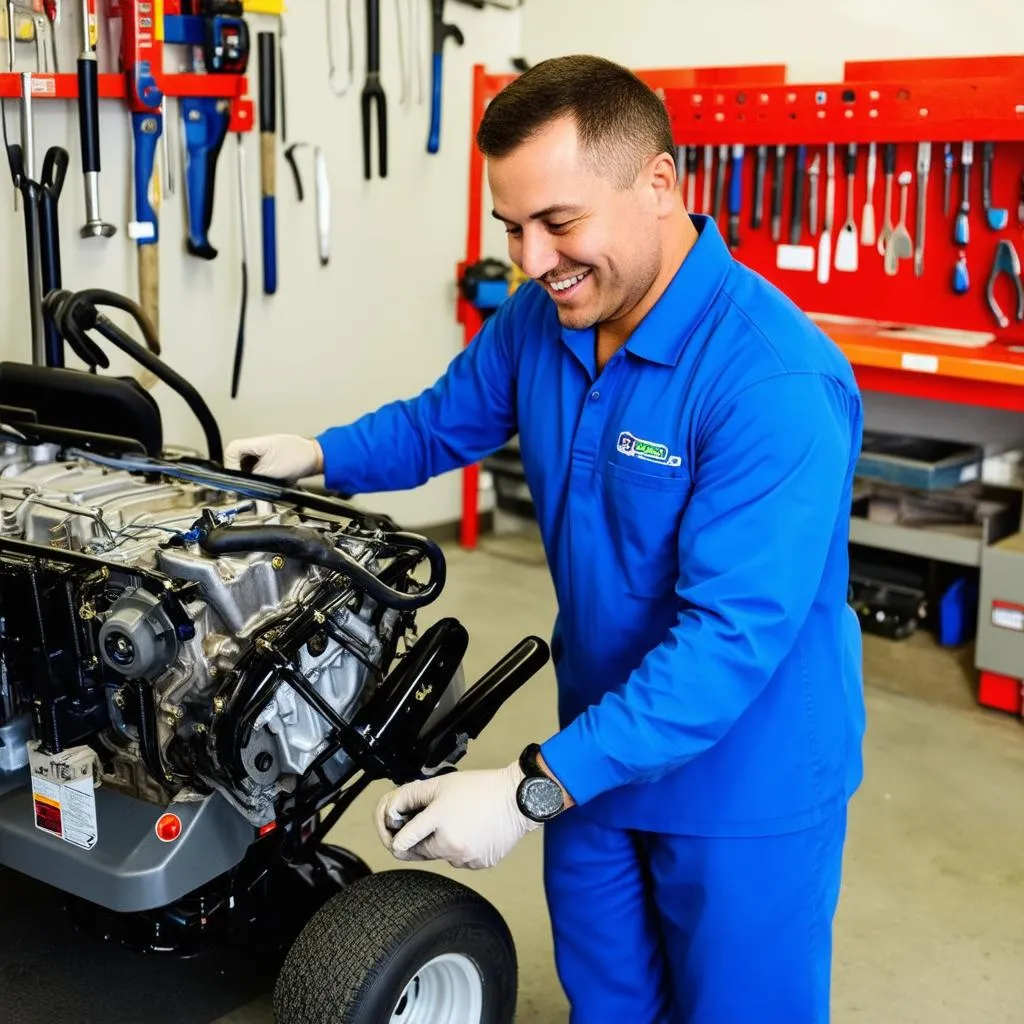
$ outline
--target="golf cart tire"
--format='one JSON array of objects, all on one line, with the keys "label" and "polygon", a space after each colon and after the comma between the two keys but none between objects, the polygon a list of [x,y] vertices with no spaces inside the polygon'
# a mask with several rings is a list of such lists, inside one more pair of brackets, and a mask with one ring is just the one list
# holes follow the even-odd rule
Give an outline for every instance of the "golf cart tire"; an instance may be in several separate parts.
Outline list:
[{"label": "golf cart tire", "polygon": [[407,987],[426,965],[443,954],[455,954],[460,964],[475,966],[481,983],[481,1011],[463,1024],[513,1024],[518,984],[517,953],[508,925],[492,904],[470,888],[441,875],[415,869],[397,869],[370,875],[342,889],[311,917],[291,947],[281,967],[273,996],[276,1024],[388,1024]]}]

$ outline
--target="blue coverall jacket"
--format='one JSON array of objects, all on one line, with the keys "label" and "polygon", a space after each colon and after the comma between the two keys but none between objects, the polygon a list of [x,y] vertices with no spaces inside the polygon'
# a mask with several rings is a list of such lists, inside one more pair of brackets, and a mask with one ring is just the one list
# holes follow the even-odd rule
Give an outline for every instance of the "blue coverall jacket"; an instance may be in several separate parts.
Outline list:
[{"label": "blue coverall jacket", "polygon": [[841,807],[860,783],[864,720],[859,623],[847,603],[849,519],[863,408],[851,368],[837,347],[774,287],[733,259],[713,221],[694,216],[700,237],[660,300],[599,375],[595,368],[595,331],[562,329],[551,299],[532,281],[516,290],[430,389],[321,434],[327,485],[353,493],[406,489],[493,452],[518,432],[523,461],[557,595],[558,615],[552,639],[562,729],[543,743],[543,756],[584,812],[612,826],[694,835],[768,835],[809,827]]}]

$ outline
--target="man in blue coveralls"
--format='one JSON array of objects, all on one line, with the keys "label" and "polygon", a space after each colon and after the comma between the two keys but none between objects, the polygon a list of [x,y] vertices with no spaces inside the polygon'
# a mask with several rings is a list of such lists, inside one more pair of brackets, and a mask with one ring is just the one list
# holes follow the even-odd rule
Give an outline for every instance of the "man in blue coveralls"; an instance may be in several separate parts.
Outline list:
[{"label": "man in blue coveralls", "polygon": [[862,426],[862,403],[849,365],[831,341],[777,289],[733,259],[712,219],[689,215],[682,203],[663,102],[628,70],[594,57],[567,57],[541,63],[514,81],[488,106],[477,137],[487,163],[495,215],[507,228],[510,257],[529,277],[430,389],[311,439],[277,434],[233,442],[227,463],[255,455],[255,473],[293,480],[322,471],[329,486],[351,493],[411,488],[496,450],[517,433],[560,609],[552,638],[561,728],[503,769],[461,771],[392,789],[376,808],[381,839],[401,860],[442,859],[456,866],[492,867],[529,831],[544,825],[545,878],[558,970],[577,1024],[809,1024],[829,1017],[832,922],[838,899],[848,800],[860,782],[863,721],[859,622],[847,603],[849,514]]}]

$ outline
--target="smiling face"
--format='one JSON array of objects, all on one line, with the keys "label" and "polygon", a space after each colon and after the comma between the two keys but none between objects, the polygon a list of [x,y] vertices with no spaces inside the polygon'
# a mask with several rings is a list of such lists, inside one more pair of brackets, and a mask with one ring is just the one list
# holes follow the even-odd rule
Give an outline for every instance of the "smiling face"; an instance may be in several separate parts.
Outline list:
[{"label": "smiling face", "polygon": [[630,187],[618,188],[612,176],[600,174],[592,155],[581,148],[574,121],[567,116],[553,121],[505,156],[488,159],[488,172],[495,216],[506,225],[510,258],[527,275],[540,283],[555,302],[561,324],[574,330],[601,324],[628,323],[630,330],[654,301],[649,296],[666,269],[666,231],[679,226],[673,203],[675,178],[670,156],[649,160]]}]

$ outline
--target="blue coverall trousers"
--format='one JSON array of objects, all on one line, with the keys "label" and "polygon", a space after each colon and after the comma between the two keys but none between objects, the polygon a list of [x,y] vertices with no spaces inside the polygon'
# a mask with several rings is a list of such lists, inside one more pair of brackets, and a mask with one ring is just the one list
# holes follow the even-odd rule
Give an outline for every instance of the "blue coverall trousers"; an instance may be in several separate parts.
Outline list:
[{"label": "blue coverall trousers", "polygon": [[756,838],[716,838],[646,833],[609,828],[571,811],[548,823],[544,830],[545,886],[553,930],[557,971],[572,1007],[571,1024],[823,1024],[829,1020],[832,921],[838,901],[846,820],[845,805],[821,824],[801,832]]}]

